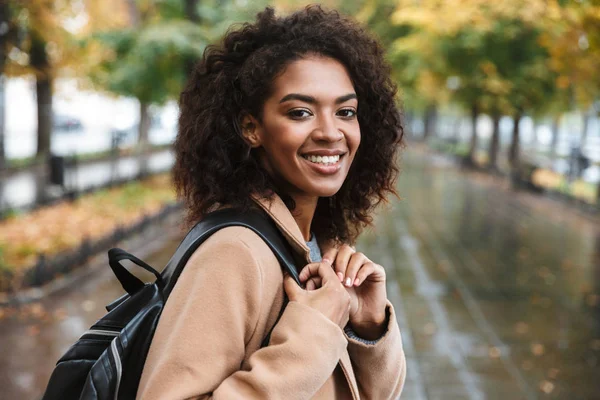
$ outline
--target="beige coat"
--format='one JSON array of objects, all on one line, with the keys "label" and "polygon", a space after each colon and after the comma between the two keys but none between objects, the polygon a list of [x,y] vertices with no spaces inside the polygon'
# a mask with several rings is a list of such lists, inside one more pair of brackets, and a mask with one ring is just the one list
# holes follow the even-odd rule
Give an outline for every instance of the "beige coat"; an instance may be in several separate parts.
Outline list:
[{"label": "beige coat", "polygon": [[[165,306],[152,342],[142,375],[137,397],[144,400],[205,399],[397,399],[405,381],[406,369],[400,334],[392,305],[388,304],[390,319],[386,334],[374,345],[367,345],[347,337],[342,329],[319,312],[297,302],[290,302],[272,333],[269,346],[261,349],[261,343],[273,325],[280,311],[284,297],[282,270],[277,260],[266,244],[251,230],[241,227],[229,227],[216,232],[193,254],[181,275]],[[272,202],[256,200],[271,216],[293,248],[306,263],[310,262],[309,250],[293,217],[282,201],[276,196]]]}]

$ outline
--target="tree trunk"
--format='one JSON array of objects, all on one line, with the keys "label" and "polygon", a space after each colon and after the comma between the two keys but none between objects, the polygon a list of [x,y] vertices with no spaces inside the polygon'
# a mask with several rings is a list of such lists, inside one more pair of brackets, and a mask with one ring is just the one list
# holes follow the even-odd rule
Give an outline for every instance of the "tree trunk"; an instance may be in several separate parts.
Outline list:
[{"label": "tree trunk", "polygon": [[411,112],[407,110],[403,110],[399,115],[403,123],[404,131],[404,133],[413,136],[412,131],[412,116]]},{"label": "tree trunk", "polygon": [[499,126],[500,114],[494,114],[492,118],[493,118],[493,131],[489,149],[489,161],[488,168],[492,170],[498,170],[497,162],[497,158],[499,149]]},{"label": "tree trunk", "polygon": [[[148,134],[150,126],[149,104],[141,99],[138,99],[140,108],[139,109],[140,117],[138,127],[138,140],[137,144],[138,162],[139,168],[138,177],[142,178],[147,175],[147,160],[148,138]],[[136,0],[126,0],[130,21],[131,27],[140,27],[143,18],[137,5]]]},{"label": "tree trunk", "polygon": [[185,3],[184,6],[186,18],[191,21],[197,23],[200,21],[200,17],[198,13],[198,0],[184,0]]},{"label": "tree trunk", "polygon": [[10,17],[9,15],[10,9],[7,1],[0,1],[0,172],[6,167],[5,142],[5,78],[4,73],[8,48],[9,26]]},{"label": "tree trunk", "polygon": [[38,77],[36,84],[37,110],[37,118],[38,122],[37,135],[38,138],[36,156],[38,159],[45,160],[50,153],[50,145],[53,121],[52,114],[52,81],[46,77]]},{"label": "tree trunk", "polygon": [[131,27],[135,27],[139,26],[141,18],[139,10],[136,3],[136,0],[126,0]]},{"label": "tree trunk", "polygon": [[6,166],[5,138],[5,77],[2,73],[1,66],[0,67],[0,175]]},{"label": "tree trunk", "polygon": [[151,122],[149,110],[149,104],[139,101],[140,107],[140,120],[138,128],[138,141],[139,163],[140,168],[139,171],[140,176],[142,177],[147,175],[147,154],[149,142],[148,138]]},{"label": "tree trunk", "polygon": [[513,119],[514,123],[513,127],[512,138],[509,150],[509,163],[513,171],[517,171],[519,169],[520,157],[520,129],[519,125],[522,118],[522,114],[516,114]]},{"label": "tree trunk", "polygon": [[435,136],[436,131],[437,119],[437,106],[434,104],[430,104],[432,105],[427,106],[425,113],[424,128],[424,133],[423,140],[426,140],[432,136]]},{"label": "tree trunk", "polygon": [[472,105],[471,110],[471,115],[472,133],[468,157],[468,163],[473,166],[477,165],[476,164],[476,158],[478,143],[477,121],[479,114],[479,109],[477,105]]},{"label": "tree trunk", "polygon": [[45,161],[50,152],[50,144],[52,128],[52,78],[49,61],[46,51],[46,42],[37,34],[33,32],[31,40],[30,61],[36,73],[37,120],[38,124],[37,131],[37,146],[36,159]]},{"label": "tree trunk", "polygon": [[579,147],[582,149],[585,147],[587,140],[588,134],[588,130],[590,117],[590,113],[586,110],[583,114],[583,124]]},{"label": "tree trunk", "polygon": [[539,122],[537,118],[533,118],[533,124],[532,131],[533,129],[532,145],[530,146],[534,152],[537,151],[537,147],[539,142],[538,139],[538,134]]},{"label": "tree trunk", "polygon": [[550,148],[550,152],[551,158],[555,158],[557,149],[559,134],[560,124],[560,120],[561,116],[557,115],[553,117],[552,122],[552,136]]},{"label": "tree trunk", "polygon": [[[185,2],[184,7],[185,11],[185,15],[187,19],[194,23],[200,23],[200,16],[198,13],[198,0],[184,0]],[[193,57],[189,56],[191,57],[186,57],[184,63],[185,73],[188,77],[192,72],[196,64],[197,60]]]},{"label": "tree trunk", "polygon": [[148,145],[148,136],[150,128],[151,123],[150,118],[149,108],[149,104],[139,101],[140,107],[140,121],[138,129],[138,146],[145,150]]}]

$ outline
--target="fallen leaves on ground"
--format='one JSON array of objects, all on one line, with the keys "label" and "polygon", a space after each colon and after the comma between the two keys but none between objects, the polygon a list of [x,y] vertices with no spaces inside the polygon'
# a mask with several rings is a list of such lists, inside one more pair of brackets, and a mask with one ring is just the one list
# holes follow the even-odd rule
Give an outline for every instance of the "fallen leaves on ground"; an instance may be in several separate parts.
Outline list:
[{"label": "fallen leaves on ground", "polygon": [[532,343],[531,346],[531,352],[536,356],[542,356],[545,352],[545,347],[543,344],[539,343]]},{"label": "fallen leaves on ground", "polygon": [[527,322],[519,321],[515,326],[515,331],[519,334],[524,334],[528,333],[529,329],[529,324],[525,323]]},{"label": "fallen leaves on ground", "polygon": [[494,346],[491,346],[488,351],[488,354],[490,358],[497,358],[501,357],[502,354],[500,349]]},{"label": "fallen leaves on ground", "polygon": [[554,390],[555,386],[553,383],[547,380],[543,380],[545,381],[540,382],[540,390],[547,394],[549,394]]},{"label": "fallen leaves on ground", "polygon": [[64,202],[37,210],[27,214],[16,216],[0,222],[0,269],[15,271],[22,270],[35,264],[39,254],[52,255],[79,246],[85,239],[94,240],[106,236],[120,226],[128,226],[148,215],[155,213],[167,204],[175,201],[175,194],[168,174],[152,177],[140,182],[132,182],[117,188],[99,191],[81,198],[73,202]]}]

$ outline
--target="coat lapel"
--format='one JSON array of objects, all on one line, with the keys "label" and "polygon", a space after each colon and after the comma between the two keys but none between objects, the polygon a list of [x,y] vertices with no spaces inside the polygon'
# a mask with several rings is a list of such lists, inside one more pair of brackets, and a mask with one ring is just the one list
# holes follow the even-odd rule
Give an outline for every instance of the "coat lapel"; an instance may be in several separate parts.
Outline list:
[{"label": "coat lapel", "polygon": [[[310,251],[293,216],[281,198],[276,195],[265,197],[258,195],[252,195],[254,201],[273,219],[277,226],[294,250],[302,256],[307,264],[311,262],[310,257]],[[349,354],[347,350],[341,355],[340,364],[352,393],[354,399],[359,400],[359,393]],[[329,241],[320,243],[323,253],[335,245],[335,241]]]},{"label": "coat lapel", "polygon": [[360,398],[358,389],[357,382],[352,366],[350,357],[348,352],[346,348],[346,351],[342,353],[342,355],[339,362],[343,371],[347,381],[352,393],[353,399],[357,400]]}]

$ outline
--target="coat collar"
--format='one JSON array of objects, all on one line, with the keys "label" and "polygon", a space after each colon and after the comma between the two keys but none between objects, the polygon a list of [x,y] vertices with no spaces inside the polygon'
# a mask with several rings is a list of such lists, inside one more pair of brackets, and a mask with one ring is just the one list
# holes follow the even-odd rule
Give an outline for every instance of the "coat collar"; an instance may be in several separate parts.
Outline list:
[{"label": "coat collar", "polygon": [[286,239],[295,251],[301,255],[310,263],[310,251],[306,243],[298,225],[292,214],[283,201],[278,195],[274,194],[270,196],[262,196],[255,193],[252,198],[273,220]]},{"label": "coat collar", "polygon": [[[276,193],[269,196],[262,196],[258,194],[252,194],[252,199],[271,217],[292,247],[298,253],[308,262],[313,262],[310,258],[310,250],[306,243],[298,225],[291,212],[280,197]],[[337,247],[337,243],[333,240],[323,241],[319,239],[319,245],[323,254],[333,247]]]}]

